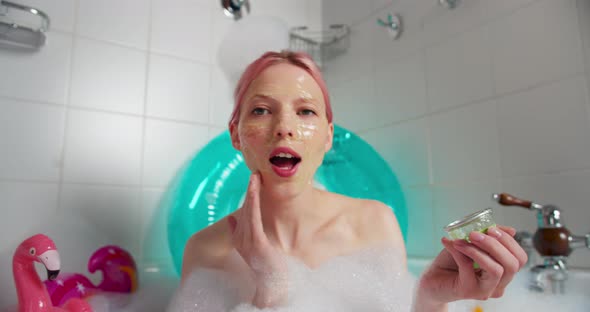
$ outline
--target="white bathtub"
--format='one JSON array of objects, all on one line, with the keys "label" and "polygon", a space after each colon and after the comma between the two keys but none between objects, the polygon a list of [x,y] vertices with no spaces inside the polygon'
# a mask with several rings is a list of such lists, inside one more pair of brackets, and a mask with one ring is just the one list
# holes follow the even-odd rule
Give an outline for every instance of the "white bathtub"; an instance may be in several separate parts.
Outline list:
[{"label": "white bathtub", "polygon": [[[502,312],[509,312],[513,311],[524,312],[550,311],[569,312],[586,312],[590,311],[590,270],[570,269],[568,279],[565,283],[565,295],[552,294],[550,284],[547,284],[546,290],[542,293],[533,292],[528,289],[530,281],[529,268],[524,268],[515,278],[509,286],[502,298],[494,299],[483,301],[470,300],[459,305],[451,306],[450,311],[471,312],[478,306],[485,312],[495,311]],[[428,266],[431,260],[409,258],[408,261],[408,270],[418,277]]]},{"label": "white bathtub", "polygon": [[[521,312],[536,311],[555,311],[564,312],[568,311],[577,312],[590,311],[590,271],[578,270],[571,270],[569,278],[566,284],[566,295],[553,295],[548,291],[542,294],[529,291],[526,287],[529,280],[527,270],[523,270],[510,285],[504,297],[483,302],[479,301],[468,301],[455,305],[451,305],[450,311],[471,312],[478,306],[486,312],[493,311],[517,311]],[[139,268],[140,291],[133,296],[120,297],[112,300],[122,307],[116,311],[150,311],[164,312],[179,282],[179,278],[176,275],[171,265],[148,265]],[[410,272],[417,277],[429,266],[431,260],[423,259],[415,259],[409,258],[408,265]],[[15,299],[10,302],[0,302],[0,312],[14,311]],[[100,298],[93,304],[106,304]]]}]

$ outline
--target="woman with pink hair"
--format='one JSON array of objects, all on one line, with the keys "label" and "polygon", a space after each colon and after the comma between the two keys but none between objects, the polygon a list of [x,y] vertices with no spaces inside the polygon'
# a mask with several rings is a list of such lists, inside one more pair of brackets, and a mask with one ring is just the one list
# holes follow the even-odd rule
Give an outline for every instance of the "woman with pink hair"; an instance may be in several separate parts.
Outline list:
[{"label": "woman with pink hair", "polygon": [[[287,51],[266,53],[247,67],[235,89],[235,106],[229,122],[232,145],[242,152],[245,162],[252,173],[245,200],[241,208],[214,224],[194,234],[186,244],[183,261],[182,278],[183,284],[192,272],[200,268],[217,270],[234,275],[243,274],[246,278],[242,299],[259,308],[281,306],[289,296],[289,269],[284,256],[294,257],[313,270],[332,259],[377,246],[385,246],[399,250],[405,269],[405,246],[396,218],[389,206],[377,201],[352,198],[315,188],[313,182],[315,172],[322,163],[324,154],[331,149],[334,129],[331,104],[325,83],[317,66],[307,54]],[[499,226],[490,228],[485,235],[476,231],[470,234],[470,243],[460,240],[441,239],[444,248],[418,281],[414,307],[415,311],[447,311],[447,303],[462,299],[483,299],[500,297],[514,276],[526,262],[526,254],[513,238],[515,229]],[[481,269],[474,270],[473,262],[478,264]]]}]

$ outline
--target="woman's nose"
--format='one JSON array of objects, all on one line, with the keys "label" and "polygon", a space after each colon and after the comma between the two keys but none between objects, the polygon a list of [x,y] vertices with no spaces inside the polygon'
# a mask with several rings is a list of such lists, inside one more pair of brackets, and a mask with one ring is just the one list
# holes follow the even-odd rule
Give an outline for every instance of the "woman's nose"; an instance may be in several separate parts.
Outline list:
[{"label": "woman's nose", "polygon": [[290,117],[285,116],[281,116],[276,125],[275,132],[277,136],[282,138],[287,137],[292,138],[294,135],[294,126],[293,122]]},{"label": "woman's nose", "polygon": [[293,132],[292,130],[288,130],[283,128],[279,128],[276,133],[278,137],[293,137]]}]

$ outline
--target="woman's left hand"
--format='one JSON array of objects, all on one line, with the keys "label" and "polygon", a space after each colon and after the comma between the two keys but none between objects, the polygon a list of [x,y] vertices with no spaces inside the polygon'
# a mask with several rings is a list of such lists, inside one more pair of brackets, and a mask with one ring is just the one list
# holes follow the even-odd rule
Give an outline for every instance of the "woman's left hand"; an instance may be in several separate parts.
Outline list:
[{"label": "woman's left hand", "polygon": [[[497,298],[502,296],[507,286],[516,274],[527,263],[527,256],[525,252],[513,237],[516,231],[509,227],[498,226],[489,228],[486,234],[472,232],[469,237],[472,243],[468,243],[464,240],[450,240],[443,237],[442,242],[445,247],[433,262],[430,267],[421,277],[416,300],[416,311],[426,310],[431,311],[440,310],[436,307],[444,307],[449,302],[464,299],[470,299],[485,300],[489,298]],[[479,269],[474,269],[474,261],[479,265]]]}]

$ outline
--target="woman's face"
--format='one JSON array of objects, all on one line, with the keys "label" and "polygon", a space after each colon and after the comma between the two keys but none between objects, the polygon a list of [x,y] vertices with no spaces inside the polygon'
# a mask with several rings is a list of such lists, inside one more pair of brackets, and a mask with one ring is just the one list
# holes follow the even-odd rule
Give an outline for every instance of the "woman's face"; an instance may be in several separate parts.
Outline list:
[{"label": "woman's face", "polygon": [[253,172],[260,171],[265,185],[271,184],[279,188],[289,187],[289,193],[298,192],[312,183],[315,172],[322,162],[324,155],[332,146],[333,124],[329,123],[326,116],[326,109],[322,91],[313,78],[304,70],[292,64],[280,63],[267,68],[252,82],[244,96],[237,125],[232,125],[230,129],[233,147],[241,151],[249,168]]}]

